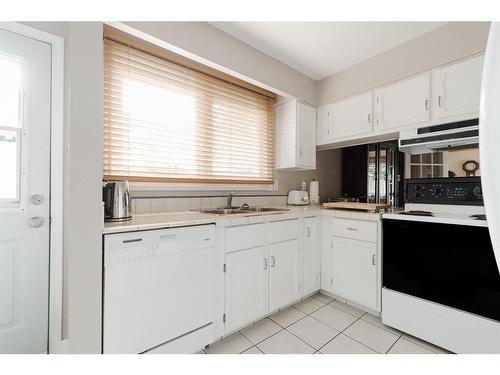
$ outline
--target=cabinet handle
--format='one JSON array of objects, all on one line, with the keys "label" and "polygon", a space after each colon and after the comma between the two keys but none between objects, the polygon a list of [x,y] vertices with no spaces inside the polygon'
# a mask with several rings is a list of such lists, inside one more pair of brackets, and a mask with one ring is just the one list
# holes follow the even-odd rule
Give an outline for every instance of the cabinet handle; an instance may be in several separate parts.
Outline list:
[{"label": "cabinet handle", "polygon": [[371,124],[371,114],[368,114],[368,123]]},{"label": "cabinet handle", "polygon": [[271,267],[274,268],[275,266],[276,261],[275,263],[275,257],[273,256],[271,256]]},{"label": "cabinet handle", "polygon": [[310,234],[310,228],[308,227],[306,227],[306,237],[310,237],[311,232]]},{"label": "cabinet handle", "polygon": [[358,231],[358,228],[351,227],[347,227],[347,230],[352,231]]},{"label": "cabinet handle", "polygon": [[425,101],[425,109],[427,112],[429,108],[428,103],[429,105],[429,101],[427,98]]},{"label": "cabinet handle", "polygon": [[373,254],[372,257],[372,265],[375,265],[375,254]]},{"label": "cabinet handle", "polygon": [[264,260],[264,265],[263,269],[266,270],[267,270],[268,266],[267,258],[262,259]]},{"label": "cabinet handle", "polygon": [[442,95],[438,96],[438,107],[442,107],[442,96],[440,96]]},{"label": "cabinet handle", "polygon": [[136,238],[138,239],[123,240],[123,243],[129,243],[138,242],[142,241],[142,238]]}]

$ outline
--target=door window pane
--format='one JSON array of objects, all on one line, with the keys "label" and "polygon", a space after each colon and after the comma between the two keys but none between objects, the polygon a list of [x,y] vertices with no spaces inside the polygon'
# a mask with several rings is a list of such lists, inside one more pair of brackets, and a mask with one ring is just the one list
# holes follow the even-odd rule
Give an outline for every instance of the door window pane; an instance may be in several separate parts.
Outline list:
[{"label": "door window pane", "polygon": [[19,136],[19,132],[13,129],[9,130],[5,129],[0,129],[0,176],[2,176],[0,184],[0,200],[18,200],[19,194],[18,195],[19,187],[19,154],[18,150]]},{"label": "door window pane", "polygon": [[21,62],[0,54],[0,126],[21,127],[21,106],[22,84],[22,69]]}]

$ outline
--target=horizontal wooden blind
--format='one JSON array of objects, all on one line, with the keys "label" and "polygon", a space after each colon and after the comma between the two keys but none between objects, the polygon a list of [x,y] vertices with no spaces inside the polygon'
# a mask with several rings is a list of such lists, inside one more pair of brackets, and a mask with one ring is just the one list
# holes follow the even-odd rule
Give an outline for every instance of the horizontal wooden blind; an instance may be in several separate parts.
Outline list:
[{"label": "horizontal wooden blind", "polygon": [[104,178],[109,179],[127,179],[133,181],[150,181],[238,183],[272,183],[274,168],[274,98],[177,64],[127,45],[105,38],[104,45]]}]

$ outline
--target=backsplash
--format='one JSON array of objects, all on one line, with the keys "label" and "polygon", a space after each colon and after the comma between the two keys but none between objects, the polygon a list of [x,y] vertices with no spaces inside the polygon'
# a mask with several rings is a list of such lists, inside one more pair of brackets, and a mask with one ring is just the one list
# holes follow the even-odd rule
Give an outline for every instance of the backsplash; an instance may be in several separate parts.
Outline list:
[{"label": "backsplash", "polygon": [[[138,214],[159,213],[164,212],[181,211],[198,210],[222,207],[227,204],[227,196],[209,196],[205,197],[132,197],[132,214]],[[251,206],[283,206],[287,204],[287,195],[274,195],[272,196],[234,196],[232,202],[233,206],[240,206],[246,203]]]}]

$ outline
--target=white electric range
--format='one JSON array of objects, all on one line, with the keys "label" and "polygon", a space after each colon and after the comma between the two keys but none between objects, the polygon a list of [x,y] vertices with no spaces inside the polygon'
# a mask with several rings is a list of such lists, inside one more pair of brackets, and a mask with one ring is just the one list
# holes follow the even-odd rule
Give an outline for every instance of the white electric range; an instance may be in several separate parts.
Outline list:
[{"label": "white electric range", "polygon": [[405,180],[405,211],[384,213],[383,218],[383,266],[382,319],[384,323],[457,353],[500,353],[500,276],[496,263],[490,238],[482,200],[481,182],[479,178],[449,178],[445,179]]}]

